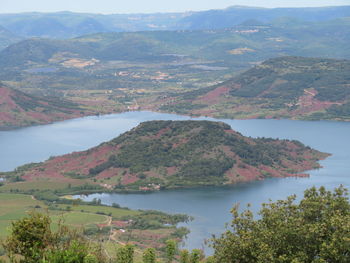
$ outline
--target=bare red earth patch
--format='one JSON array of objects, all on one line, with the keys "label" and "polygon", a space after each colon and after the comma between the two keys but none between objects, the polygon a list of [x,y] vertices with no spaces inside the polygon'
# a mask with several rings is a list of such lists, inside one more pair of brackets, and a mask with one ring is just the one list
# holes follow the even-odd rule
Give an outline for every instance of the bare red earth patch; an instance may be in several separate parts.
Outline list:
[{"label": "bare red earth patch", "polygon": [[224,86],[216,88],[212,91],[209,92],[205,95],[199,98],[199,100],[201,100],[207,103],[215,103],[219,102],[220,97],[223,95],[228,93],[230,89],[229,87]]}]

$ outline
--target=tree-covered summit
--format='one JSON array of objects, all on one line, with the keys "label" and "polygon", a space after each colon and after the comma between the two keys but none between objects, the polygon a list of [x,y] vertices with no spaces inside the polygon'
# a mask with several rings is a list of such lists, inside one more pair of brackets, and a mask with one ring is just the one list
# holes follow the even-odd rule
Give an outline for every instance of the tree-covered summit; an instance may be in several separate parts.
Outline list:
[{"label": "tree-covered summit", "polygon": [[202,121],[150,121],[142,123],[135,128],[110,141],[88,150],[53,158],[43,163],[16,169],[14,174],[27,181],[54,180],[74,182],[80,180],[99,185],[112,190],[158,190],[164,188],[168,188],[232,184],[246,181],[259,180],[269,177],[299,176],[300,172],[310,169],[319,167],[317,161],[326,157],[327,155],[305,146],[297,141],[282,140],[263,138],[252,139],[232,130],[230,126],[222,122]]}]

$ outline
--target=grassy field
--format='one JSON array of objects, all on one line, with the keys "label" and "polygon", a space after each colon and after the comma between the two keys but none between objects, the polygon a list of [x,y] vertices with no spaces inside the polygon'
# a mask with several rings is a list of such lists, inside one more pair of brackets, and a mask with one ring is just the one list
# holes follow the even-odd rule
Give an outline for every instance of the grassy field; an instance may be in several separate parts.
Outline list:
[{"label": "grassy field", "polygon": [[[28,212],[33,211],[45,212],[50,213],[54,228],[56,227],[59,220],[63,220],[63,224],[74,227],[82,227],[93,224],[103,224],[108,222],[109,216],[106,215],[96,214],[98,212],[106,214],[110,214],[114,218],[118,218],[124,216],[131,216],[140,214],[140,212],[131,210],[114,208],[112,207],[94,206],[86,205],[70,206],[70,211],[49,210],[45,203],[41,201],[35,200],[32,196],[19,194],[0,194],[0,236],[4,237],[9,234],[9,229],[11,225],[11,222],[22,218],[28,214]],[[67,205],[58,205],[59,209],[66,210]]]},{"label": "grassy field", "polygon": [[82,182],[73,183],[65,182],[51,181],[45,180],[34,180],[36,181],[31,181],[12,183],[6,184],[0,187],[0,191],[4,192],[5,191],[16,190],[23,191],[35,189],[46,190],[55,190],[64,189],[68,187],[69,185],[73,186],[85,184]]},{"label": "grassy field", "polygon": [[64,213],[51,216],[53,223],[55,223],[62,219],[64,224],[71,226],[82,227],[92,224],[97,224],[107,222],[109,217],[104,215],[92,214],[88,213],[76,212],[64,212]]},{"label": "grassy field", "polygon": [[27,212],[34,210],[36,206],[37,207],[46,208],[46,207],[42,202],[35,200],[30,196],[26,195],[8,194],[0,194],[0,236],[2,237],[6,236],[9,232],[8,233],[8,228],[12,220],[17,220],[25,216]]},{"label": "grassy field", "polygon": [[[28,215],[31,211],[35,211],[49,215],[51,219],[51,229],[56,232],[59,223],[69,227],[84,230],[84,232],[90,240],[100,242],[107,255],[112,258],[115,257],[115,253],[118,246],[130,242],[135,245],[135,262],[142,262],[142,253],[144,248],[151,247],[158,249],[157,254],[162,255],[161,248],[165,245],[165,240],[173,238],[177,230],[175,226],[171,227],[164,227],[162,222],[166,222],[168,215],[155,212],[139,211],[98,205],[76,204],[72,200],[72,204],[52,203],[48,205],[44,201],[36,200],[34,196],[22,194],[6,193],[0,193],[0,242],[6,238],[10,233],[11,229],[11,223]],[[136,226],[128,229],[126,233],[113,225],[113,220],[125,220],[125,217],[130,218],[135,221],[140,220],[144,223],[148,223],[151,229],[140,229]],[[0,256],[0,260],[2,259],[8,262],[6,256]],[[0,245],[0,253],[2,251]],[[91,233],[92,229],[95,232]],[[85,232],[87,230],[91,232]]]},{"label": "grassy field", "polygon": [[[72,205],[74,206],[70,206],[70,210],[88,213],[103,213],[111,216],[116,219],[126,216],[132,216],[139,215],[142,213],[141,212],[133,210],[124,209],[105,206],[101,206],[81,205]],[[68,205],[58,204],[57,207],[61,209],[66,209]]]}]

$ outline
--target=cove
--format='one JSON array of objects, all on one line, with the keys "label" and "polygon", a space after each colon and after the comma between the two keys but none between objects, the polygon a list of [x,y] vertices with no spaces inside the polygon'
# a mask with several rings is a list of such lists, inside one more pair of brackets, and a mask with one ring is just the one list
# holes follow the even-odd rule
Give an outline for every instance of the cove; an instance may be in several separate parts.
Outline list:
[{"label": "cove", "polygon": [[[96,194],[88,196],[85,200],[100,198],[105,205],[115,203],[135,209],[154,209],[174,213],[185,213],[194,217],[194,221],[186,225],[191,231],[185,243],[185,247],[190,249],[204,247],[203,240],[211,237],[212,234],[218,234],[224,232],[224,225],[230,221],[230,209],[236,203],[240,203],[243,208],[248,202],[256,212],[262,203],[271,200],[283,199],[287,196],[293,194],[301,196],[304,190],[312,186],[324,186],[331,189],[342,184],[346,187],[350,188],[350,142],[349,138],[350,130],[350,123],[343,122],[321,121],[316,122],[284,120],[219,120],[208,118],[198,118],[226,122],[245,136],[296,139],[318,150],[330,153],[333,155],[320,163],[324,168],[310,172],[310,178],[295,178],[271,179],[223,188],[212,188],[171,190],[145,194]],[[43,161],[53,156],[87,149],[109,140],[134,127],[143,121],[154,120],[182,120],[191,119],[190,117],[149,112],[129,112],[118,114],[86,117],[47,125],[27,128],[11,131],[0,131],[0,171],[10,171],[18,166],[26,163]]]}]

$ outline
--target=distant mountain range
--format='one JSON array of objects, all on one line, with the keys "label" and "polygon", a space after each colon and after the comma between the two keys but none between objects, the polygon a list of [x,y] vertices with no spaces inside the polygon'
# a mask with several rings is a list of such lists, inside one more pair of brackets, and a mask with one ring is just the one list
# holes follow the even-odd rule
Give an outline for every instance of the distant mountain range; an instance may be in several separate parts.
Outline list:
[{"label": "distant mountain range", "polygon": [[[0,64],[0,80],[12,87],[20,89],[29,85],[33,94],[50,95],[55,94],[66,99],[73,99],[92,107],[98,107],[98,103],[109,101],[116,108],[111,107],[100,112],[109,112],[131,108],[143,108],[162,111],[233,118],[288,118],[311,119],[337,119],[346,120],[350,119],[349,77],[349,61],[333,59],[350,59],[350,6],[317,8],[284,8],[274,9],[234,7],[223,10],[213,10],[202,12],[143,15],[99,15],[64,12],[48,14],[34,13],[0,15]],[[144,88],[153,87],[154,75],[174,70],[169,80],[181,88],[176,91],[165,86],[155,92],[143,103],[135,104],[136,99],[140,98]],[[147,68],[150,64],[162,67],[158,70],[147,74],[137,94],[127,92],[136,78],[122,79],[119,75],[125,70],[133,71],[140,66]],[[192,70],[191,80],[202,79],[208,69],[213,70],[205,85],[194,86],[177,77],[182,72]],[[68,91],[80,87],[91,89],[106,89],[99,99],[89,100],[89,92],[81,91],[82,98]],[[37,120],[31,120],[23,124],[24,118],[15,118],[1,125],[8,127],[35,124]],[[219,86],[202,88],[230,78],[243,73]],[[141,32],[109,32],[110,31],[132,31],[145,30]]]},{"label": "distant mountain range", "polygon": [[345,18],[336,20],[315,23],[311,22],[306,23],[295,23],[287,19],[280,20],[278,25],[251,25],[254,21],[249,21],[249,25],[240,25],[228,29],[193,31],[163,31],[141,32],[107,33],[99,33],[66,40],[32,38],[12,45],[0,52],[0,65],[4,67],[13,66],[23,66],[35,63],[52,63],[52,58],[65,54],[66,58],[96,59],[104,61],[122,60],[127,61],[142,61],[153,62],[177,60],[179,56],[187,56],[193,58],[217,61],[222,64],[229,64],[241,69],[250,67],[254,63],[278,56],[300,56],[342,58],[350,58],[350,49],[346,47],[350,41],[350,19]]},{"label": "distant mountain range", "polygon": [[234,184],[238,182],[245,182],[272,177],[305,176],[299,173],[306,170],[319,167],[318,160],[325,158],[329,155],[312,149],[297,141],[269,139],[264,138],[256,139],[245,137],[231,129],[229,125],[217,122],[201,121],[150,121],[144,123],[112,140],[86,151],[69,154],[52,158],[43,163],[25,165],[9,175],[22,177],[24,180],[33,182],[48,181],[66,182],[68,180],[83,181],[87,183],[98,184],[110,190],[135,191],[145,191],[172,188]]},{"label": "distant mountain range", "polygon": [[220,29],[232,27],[246,22],[250,23],[253,19],[255,23],[264,24],[272,24],[286,18],[301,22],[319,22],[347,17],[350,17],[350,6],[311,8],[276,8],[272,9],[234,6],[229,8],[221,10],[213,10],[198,12],[174,13],[140,14],[116,14],[112,15],[90,14],[66,12],[50,13],[36,13],[0,14],[0,25],[1,25],[16,35],[27,38],[34,37],[57,38],[69,38],[89,34],[104,32],[164,30],[207,30]]},{"label": "distant mountain range", "polygon": [[260,64],[230,80],[215,86],[167,98],[162,103],[160,110],[185,114],[193,114],[232,118],[284,118],[307,119],[327,119],[350,120],[350,60],[341,60],[317,58],[291,57],[282,57],[268,60]]}]

